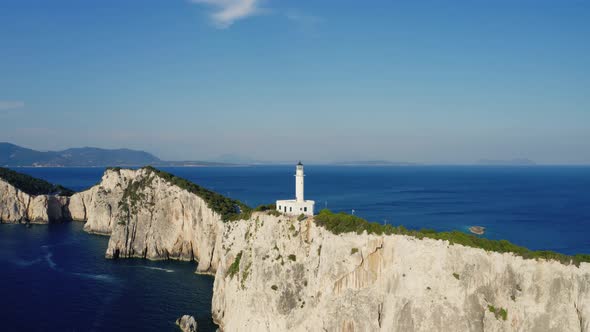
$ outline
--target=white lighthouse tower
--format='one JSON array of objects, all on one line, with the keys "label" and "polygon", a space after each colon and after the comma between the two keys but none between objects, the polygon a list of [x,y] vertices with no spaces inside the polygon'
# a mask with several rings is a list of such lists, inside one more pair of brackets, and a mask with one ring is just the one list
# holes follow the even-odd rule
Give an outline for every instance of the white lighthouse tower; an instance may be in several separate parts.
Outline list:
[{"label": "white lighthouse tower", "polygon": [[303,202],[304,200],[304,176],[303,163],[299,162],[296,167],[296,175],[295,173],[296,181],[296,201],[299,202]]},{"label": "white lighthouse tower", "polygon": [[305,201],[304,196],[304,169],[303,165],[300,161],[296,166],[295,183],[295,200],[276,200],[276,207],[277,211],[290,215],[299,215],[303,214],[309,216],[313,216],[314,212],[314,208],[315,202],[310,200]]}]

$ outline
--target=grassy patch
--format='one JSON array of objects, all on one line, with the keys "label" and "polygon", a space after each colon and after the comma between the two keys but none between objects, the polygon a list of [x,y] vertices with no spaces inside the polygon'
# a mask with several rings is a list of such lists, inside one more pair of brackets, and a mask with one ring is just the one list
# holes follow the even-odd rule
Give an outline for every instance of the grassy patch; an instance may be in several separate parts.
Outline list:
[{"label": "grassy patch", "polygon": [[352,248],[351,251],[351,255],[356,253],[360,250],[357,248]]},{"label": "grassy patch", "polygon": [[52,195],[71,196],[75,192],[60,185],[55,185],[43,180],[5,168],[0,167],[0,178],[16,188],[30,195]]},{"label": "grassy patch", "polygon": [[505,321],[507,320],[507,310],[504,308],[495,308],[494,306],[490,305],[488,305],[488,310],[493,313],[496,318],[497,319],[501,319]]},{"label": "grassy patch", "polygon": [[296,261],[296,255],[292,254],[290,254],[289,256],[288,254],[288,259],[292,261]]},{"label": "grassy patch", "polygon": [[453,276],[458,280],[460,280],[460,275],[456,273],[453,273]]},{"label": "grassy patch", "polygon": [[424,229],[420,230],[409,230],[402,226],[383,225],[375,222],[371,222],[356,216],[343,213],[334,213],[326,209],[323,210],[314,218],[317,225],[321,226],[335,234],[339,234],[353,232],[360,234],[365,231],[369,234],[386,235],[396,234],[412,236],[420,239],[427,238],[449,241],[452,244],[457,244],[502,253],[512,253],[527,259],[536,259],[555,260],[565,264],[573,264],[577,266],[582,262],[590,262],[590,254],[579,254],[570,256],[550,251],[533,251],[524,247],[518,246],[505,240],[491,240],[479,237],[459,231],[445,232],[437,232],[433,230]]},{"label": "grassy patch", "polygon": [[234,275],[238,273],[240,269],[240,263],[242,255],[242,251],[240,251],[237,255],[233,262],[230,266],[227,272],[227,275],[229,275],[231,279],[232,277],[233,279]]}]

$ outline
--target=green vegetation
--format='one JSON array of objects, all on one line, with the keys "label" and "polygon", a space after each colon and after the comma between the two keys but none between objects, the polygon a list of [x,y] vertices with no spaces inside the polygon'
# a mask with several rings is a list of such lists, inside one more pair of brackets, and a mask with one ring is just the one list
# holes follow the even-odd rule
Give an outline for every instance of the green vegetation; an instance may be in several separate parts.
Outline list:
[{"label": "green vegetation", "polygon": [[242,251],[240,251],[237,255],[234,261],[230,266],[227,272],[227,275],[229,275],[231,279],[232,277],[233,279],[234,275],[238,273],[240,268],[240,263],[242,255]]},{"label": "green vegetation", "polygon": [[565,264],[574,264],[578,267],[581,262],[586,262],[590,263],[590,254],[579,254],[570,256],[550,251],[533,251],[526,248],[511,243],[505,240],[491,240],[479,237],[459,231],[445,232],[438,232],[426,229],[420,230],[409,230],[401,226],[383,225],[376,222],[371,222],[356,216],[343,213],[334,213],[326,209],[315,216],[315,221],[317,225],[321,226],[335,234],[339,234],[353,232],[360,234],[365,231],[369,234],[385,235],[397,234],[411,236],[421,239],[426,238],[449,241],[452,244],[457,244],[502,253],[512,253],[527,259],[536,259],[555,260]]},{"label": "green vegetation", "polygon": [[59,185],[55,185],[43,180],[5,168],[0,167],[0,178],[16,188],[30,195],[53,195],[70,196],[74,194],[74,191]]},{"label": "green vegetation", "polygon": [[142,177],[139,181],[131,182],[125,189],[122,197],[118,204],[119,208],[123,210],[128,217],[131,214],[136,214],[138,210],[140,203],[145,199],[145,195],[143,192],[146,188],[150,186],[153,181],[153,177]]},{"label": "green vegetation", "polygon": [[460,280],[460,278],[459,274],[455,273],[453,273],[453,276],[458,280]]},{"label": "green vegetation", "polygon": [[302,221],[307,218],[306,217],[303,213],[299,215],[297,219],[298,221]]},{"label": "green vegetation", "polygon": [[242,276],[241,281],[240,279],[242,289],[246,288],[245,287],[245,282],[247,279],[250,273],[250,269],[252,264],[251,262],[249,263],[248,263],[244,269],[243,273],[242,271]]},{"label": "green vegetation", "polygon": [[275,291],[279,288],[275,285],[272,285],[271,288],[271,289]]},{"label": "green vegetation", "polygon": [[502,320],[506,321],[507,319],[507,310],[503,308],[500,308],[498,309],[491,305],[488,305],[488,308],[490,312],[494,313],[494,314],[497,320],[498,319],[502,318]]},{"label": "green vegetation", "polygon": [[359,251],[358,248],[352,248],[351,251],[351,255],[357,253]]},{"label": "green vegetation", "polygon": [[276,210],[276,204],[272,203],[272,204],[261,205],[255,208],[254,211],[259,212],[265,212],[271,215],[276,216],[280,216],[281,214],[280,212]]},{"label": "green vegetation", "polygon": [[192,193],[195,194],[203,199],[211,209],[221,215],[223,221],[227,221],[244,219],[248,219],[251,215],[252,209],[238,200],[231,199],[212,191],[197,185],[187,180],[157,169],[151,166],[147,166],[143,168],[155,174],[162,179],[173,185],[175,185]]},{"label": "green vegetation", "polygon": [[272,203],[273,204],[266,204],[260,205],[253,210],[259,212],[271,211],[276,210],[276,204]]},{"label": "green vegetation", "polygon": [[292,261],[296,261],[296,255],[292,254],[290,254],[289,256],[288,254],[288,259]]}]

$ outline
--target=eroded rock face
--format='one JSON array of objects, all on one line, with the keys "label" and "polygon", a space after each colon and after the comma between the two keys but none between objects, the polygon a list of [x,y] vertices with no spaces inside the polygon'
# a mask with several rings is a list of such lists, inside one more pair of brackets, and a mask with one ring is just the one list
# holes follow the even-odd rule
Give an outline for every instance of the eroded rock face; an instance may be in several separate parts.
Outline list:
[{"label": "eroded rock face", "polygon": [[[419,240],[411,237],[396,235],[387,236],[347,234],[335,235],[316,225],[310,220],[298,221],[292,218],[255,214],[250,222],[228,223],[223,236],[222,253],[214,284],[213,317],[224,331],[281,331],[285,330],[376,331],[590,331],[590,264],[583,263],[579,268],[555,262],[527,260],[509,254],[489,253],[481,250],[429,239]],[[240,252],[239,270],[231,273],[231,267]]]},{"label": "eroded rock face", "polygon": [[197,323],[193,316],[187,315],[183,315],[183,316],[176,320],[176,323],[183,332],[196,332],[197,330]]},{"label": "eroded rock face", "polygon": [[84,228],[87,232],[111,235],[106,255],[110,258],[120,258],[137,257],[155,260],[162,259],[195,260],[199,261],[198,272],[214,272],[219,260],[216,256],[221,242],[220,238],[224,227],[220,216],[208,207],[204,200],[196,195],[169,183],[147,169],[133,170],[106,170],[100,184],[72,196],[69,210],[74,220],[87,220]]},{"label": "eroded rock face", "polygon": [[64,196],[44,195],[30,195],[18,189],[0,178],[0,221],[6,223],[19,223],[23,222],[38,223],[46,223],[67,220],[70,218],[68,210],[69,198]]}]

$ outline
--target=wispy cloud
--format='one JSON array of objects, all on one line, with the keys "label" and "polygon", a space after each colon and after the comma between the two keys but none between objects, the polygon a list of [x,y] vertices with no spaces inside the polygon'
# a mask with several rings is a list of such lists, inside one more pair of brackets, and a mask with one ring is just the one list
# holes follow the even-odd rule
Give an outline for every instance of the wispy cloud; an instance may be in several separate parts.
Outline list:
[{"label": "wispy cloud", "polygon": [[22,101],[12,101],[0,100],[0,111],[5,110],[11,110],[23,108],[25,105],[26,104]]},{"label": "wispy cloud", "polygon": [[193,3],[208,5],[215,8],[214,12],[211,14],[211,18],[216,26],[220,28],[226,28],[232,25],[235,21],[257,14],[261,12],[260,4],[262,0],[189,0]]},{"label": "wispy cloud", "polygon": [[307,31],[311,31],[315,30],[316,26],[323,21],[320,17],[314,15],[310,15],[296,10],[287,10],[285,13],[286,18],[292,22],[298,25],[303,30]]}]

